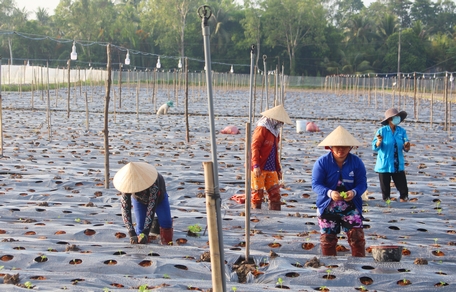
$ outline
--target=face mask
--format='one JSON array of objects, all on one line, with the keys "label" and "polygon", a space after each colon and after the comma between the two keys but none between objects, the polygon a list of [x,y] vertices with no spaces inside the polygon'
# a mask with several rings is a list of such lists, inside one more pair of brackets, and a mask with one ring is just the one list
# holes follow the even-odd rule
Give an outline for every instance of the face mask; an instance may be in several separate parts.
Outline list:
[{"label": "face mask", "polygon": [[401,120],[400,116],[394,116],[392,119],[392,123],[397,126],[398,125],[400,124]]}]

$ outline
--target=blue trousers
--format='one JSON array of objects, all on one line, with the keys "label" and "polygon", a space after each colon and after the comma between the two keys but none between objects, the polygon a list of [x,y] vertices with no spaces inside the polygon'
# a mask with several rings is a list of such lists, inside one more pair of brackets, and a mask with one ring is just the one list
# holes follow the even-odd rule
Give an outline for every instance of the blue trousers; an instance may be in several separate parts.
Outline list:
[{"label": "blue trousers", "polygon": [[[162,202],[156,206],[155,211],[161,228],[172,228],[172,221],[169,202],[168,195],[169,194],[165,193]],[[143,232],[147,211],[147,205],[143,204],[137,200],[132,196],[131,198],[136,220],[136,225],[135,230],[138,235]]]}]

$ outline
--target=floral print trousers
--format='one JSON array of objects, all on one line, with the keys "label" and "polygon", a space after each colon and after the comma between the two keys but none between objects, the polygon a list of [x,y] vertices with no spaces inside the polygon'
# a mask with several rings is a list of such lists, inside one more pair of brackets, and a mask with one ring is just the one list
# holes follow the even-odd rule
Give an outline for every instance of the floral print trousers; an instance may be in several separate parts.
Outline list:
[{"label": "floral print trousers", "polygon": [[342,227],[343,231],[346,232],[351,229],[356,228],[363,228],[362,217],[352,202],[340,201],[332,201],[325,210],[323,214],[317,218],[318,220],[321,234],[336,234],[340,233]]}]

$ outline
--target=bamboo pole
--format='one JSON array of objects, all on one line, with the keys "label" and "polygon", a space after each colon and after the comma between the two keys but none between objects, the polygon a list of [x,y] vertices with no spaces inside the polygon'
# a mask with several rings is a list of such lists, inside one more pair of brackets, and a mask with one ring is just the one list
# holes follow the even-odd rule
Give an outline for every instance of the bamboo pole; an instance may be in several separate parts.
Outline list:
[{"label": "bamboo pole", "polygon": [[86,119],[86,130],[88,133],[89,129],[89,112],[88,99],[87,92],[85,92],[85,103]]},{"label": "bamboo pole", "polygon": [[70,67],[71,61],[70,58],[67,62],[68,68],[68,86],[67,103],[67,118],[71,117],[70,116],[70,94],[71,90],[70,83]]},{"label": "bamboo pole", "polygon": [[222,265],[225,265],[220,260],[222,252],[219,247],[219,241],[217,229],[217,219],[216,212],[217,200],[215,199],[216,187],[214,184],[213,162],[203,162],[205,182],[206,203],[207,219],[208,232],[210,252],[211,264],[211,271],[213,288],[215,292],[224,291],[223,287],[223,283],[221,277],[219,276],[223,274]]},{"label": "bamboo pole", "polygon": [[251,198],[251,124],[247,122],[246,124],[245,139],[245,150],[246,148],[245,155],[245,244],[246,242],[245,251],[245,259],[249,259],[250,255],[250,220]]},{"label": "bamboo pole", "polygon": [[0,156],[3,157],[3,122],[2,97],[2,69],[1,71],[2,63],[2,58],[0,55]]},{"label": "bamboo pole", "polygon": [[110,98],[111,80],[111,46],[110,42],[107,46],[107,77],[105,97],[104,118],[104,131],[103,129],[104,134],[105,168],[105,189],[109,189],[110,176],[109,169],[109,128],[108,130],[109,122],[108,116],[109,114],[109,102]]}]

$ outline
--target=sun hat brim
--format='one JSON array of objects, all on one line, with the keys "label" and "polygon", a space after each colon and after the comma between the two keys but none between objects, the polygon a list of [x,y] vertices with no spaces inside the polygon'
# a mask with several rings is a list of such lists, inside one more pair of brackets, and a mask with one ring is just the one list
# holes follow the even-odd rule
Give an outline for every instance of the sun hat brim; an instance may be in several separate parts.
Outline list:
[{"label": "sun hat brim", "polygon": [[341,126],[339,126],[329,134],[318,146],[325,146],[329,147],[336,146],[361,146],[362,144],[351,134],[344,128]]},{"label": "sun hat brim", "polygon": [[403,111],[400,111],[400,112],[396,109],[394,108],[390,108],[392,109],[388,109],[385,113],[385,117],[381,122],[382,125],[387,125],[388,123],[388,119],[395,116],[400,116],[401,120],[401,123],[407,116],[407,112]]},{"label": "sun hat brim", "polygon": [[269,118],[274,119],[281,122],[288,124],[292,124],[292,122],[287,113],[283,105],[279,105],[272,108],[270,109],[261,113],[261,115],[265,116]]},{"label": "sun hat brim", "polygon": [[121,192],[126,193],[134,193],[142,191],[146,189],[152,185],[156,180],[158,176],[158,173],[154,166],[144,162],[130,162],[119,170],[114,177],[113,182],[115,188]]}]

